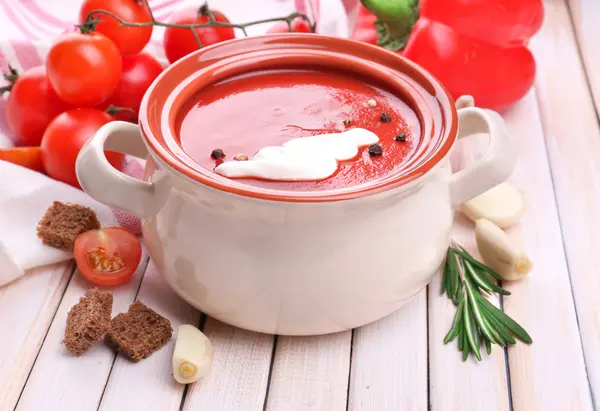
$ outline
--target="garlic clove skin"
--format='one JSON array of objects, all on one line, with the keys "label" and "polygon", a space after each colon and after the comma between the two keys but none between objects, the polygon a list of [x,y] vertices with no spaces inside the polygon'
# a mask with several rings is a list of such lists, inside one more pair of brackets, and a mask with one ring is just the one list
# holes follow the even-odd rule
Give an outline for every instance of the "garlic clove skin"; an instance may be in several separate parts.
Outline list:
[{"label": "garlic clove skin", "polygon": [[502,183],[474,198],[466,202],[461,205],[461,211],[472,220],[476,221],[481,218],[488,220],[501,228],[507,228],[517,223],[523,214],[526,208],[526,204],[523,192],[518,188],[508,183]]},{"label": "garlic clove skin", "polygon": [[182,324],[178,329],[172,361],[173,371],[173,375],[176,381],[183,384],[187,384],[192,383],[209,374],[212,365],[213,357],[213,348],[209,339],[198,329],[192,325]]},{"label": "garlic clove skin", "polygon": [[499,274],[504,280],[511,281],[522,279],[532,270],[533,264],[529,258],[500,227],[485,219],[478,219],[475,225],[475,232],[477,247],[484,263]]}]

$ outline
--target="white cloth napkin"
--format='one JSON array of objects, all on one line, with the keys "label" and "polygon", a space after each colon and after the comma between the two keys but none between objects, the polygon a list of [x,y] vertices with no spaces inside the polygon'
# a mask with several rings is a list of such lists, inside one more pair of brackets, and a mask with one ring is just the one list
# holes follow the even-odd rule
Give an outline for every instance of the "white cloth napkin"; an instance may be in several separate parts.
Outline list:
[{"label": "white cloth napkin", "polygon": [[111,209],[97,202],[82,191],[65,184],[55,181],[44,175],[0,160],[0,286],[12,281],[24,274],[25,270],[35,267],[64,261],[72,258],[72,253],[60,250],[44,245],[36,234],[36,227],[47,209],[54,201],[58,201],[83,205],[89,207],[95,211],[102,226],[118,226],[119,222]]}]

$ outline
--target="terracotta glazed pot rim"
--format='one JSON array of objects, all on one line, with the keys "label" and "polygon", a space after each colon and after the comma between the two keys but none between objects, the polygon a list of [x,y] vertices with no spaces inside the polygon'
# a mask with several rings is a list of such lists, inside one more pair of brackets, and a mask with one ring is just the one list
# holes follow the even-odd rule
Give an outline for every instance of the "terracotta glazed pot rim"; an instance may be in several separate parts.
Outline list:
[{"label": "terracotta glazed pot rim", "polygon": [[[151,153],[175,171],[201,184],[233,194],[265,200],[292,202],[327,202],[359,198],[402,187],[426,174],[447,156],[456,139],[457,129],[457,116],[453,101],[448,92],[424,69],[396,54],[379,47],[346,39],[310,34],[286,33],[232,40],[204,48],[179,60],[164,71],[149,88],[142,101],[139,118],[143,136]],[[402,98],[415,112],[421,124],[421,139],[416,152],[400,170],[368,183],[330,190],[308,192],[276,190],[253,186],[225,178],[199,165],[186,154],[176,137],[175,121],[183,104],[204,86],[241,74],[268,69],[287,68],[306,68],[339,69],[339,67],[372,82],[384,83],[386,89]]]}]

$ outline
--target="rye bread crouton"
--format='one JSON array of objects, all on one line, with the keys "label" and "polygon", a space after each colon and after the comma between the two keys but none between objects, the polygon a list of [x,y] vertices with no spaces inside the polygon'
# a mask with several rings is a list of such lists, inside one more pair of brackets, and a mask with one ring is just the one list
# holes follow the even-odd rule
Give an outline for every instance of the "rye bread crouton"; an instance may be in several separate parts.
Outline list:
[{"label": "rye bread crouton", "polygon": [[74,204],[64,204],[56,200],[47,210],[37,227],[37,236],[41,239],[44,244],[67,251],[72,251],[75,239],[80,234],[86,231],[100,228],[100,224],[94,211],[87,207]]},{"label": "rye bread crouton", "polygon": [[80,356],[88,350],[103,337],[110,327],[113,301],[113,294],[109,291],[100,291],[97,287],[87,291],[84,296],[80,298],[79,302],[72,307],[68,313],[64,338],[63,342],[69,352],[76,356]]},{"label": "rye bread crouton", "polygon": [[152,353],[165,345],[172,336],[172,330],[170,321],[146,306],[141,301],[137,300],[129,308],[128,312],[119,314],[112,320],[111,327],[105,337],[105,342],[109,345],[124,353],[131,361],[136,362],[148,357]]}]

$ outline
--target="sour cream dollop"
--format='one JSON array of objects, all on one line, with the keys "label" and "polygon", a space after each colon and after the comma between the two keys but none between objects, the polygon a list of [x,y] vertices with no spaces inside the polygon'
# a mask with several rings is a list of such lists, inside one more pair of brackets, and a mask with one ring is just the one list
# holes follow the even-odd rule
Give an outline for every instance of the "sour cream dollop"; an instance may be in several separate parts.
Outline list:
[{"label": "sour cream dollop", "polygon": [[359,148],[379,142],[378,136],[369,130],[359,128],[355,128],[339,133],[333,133],[292,139],[280,146],[270,146],[262,148],[250,159],[246,161],[227,161],[214,168],[216,173],[229,178],[258,178],[276,181],[316,181],[328,178],[337,171],[339,161],[352,159],[358,154]]}]

